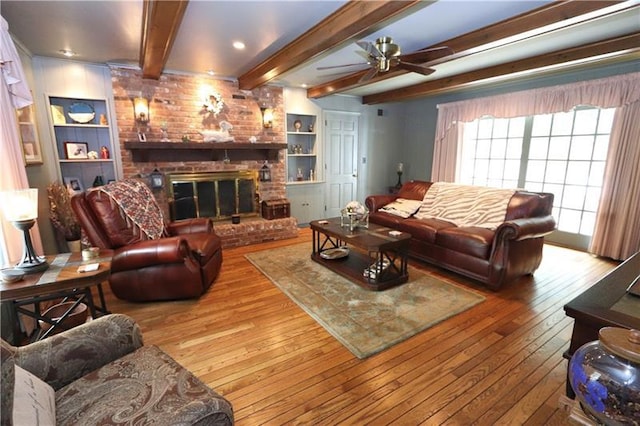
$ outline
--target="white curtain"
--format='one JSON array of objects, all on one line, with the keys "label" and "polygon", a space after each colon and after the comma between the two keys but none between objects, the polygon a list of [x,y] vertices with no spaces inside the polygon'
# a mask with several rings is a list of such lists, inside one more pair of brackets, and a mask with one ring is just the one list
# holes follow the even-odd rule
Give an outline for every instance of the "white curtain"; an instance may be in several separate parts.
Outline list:
[{"label": "white curtain", "polygon": [[[463,123],[471,122],[483,116],[491,116],[497,118],[509,118],[569,111],[579,105],[589,105],[601,108],[618,108],[610,147],[601,200],[611,209],[608,213],[601,209],[597,213],[596,228],[590,249],[592,253],[616,259],[625,259],[640,249],[640,231],[637,225],[640,212],[638,197],[640,185],[629,171],[623,176],[616,172],[631,164],[637,174],[639,161],[632,156],[640,144],[640,127],[638,123],[638,108],[631,105],[640,101],[640,72],[570,84],[518,92],[439,105],[436,131],[432,172],[432,180],[452,181],[456,172],[458,149]],[[610,241],[627,232],[631,237],[614,243]],[[636,226],[627,227],[634,222]],[[625,193],[620,195],[621,188]]]},{"label": "white curtain", "polygon": [[[0,191],[19,189],[25,189],[29,187],[21,148],[17,122],[16,109],[33,104],[32,96],[26,81],[21,62],[12,39],[8,31],[8,25],[4,18],[0,17],[1,30],[0,35],[0,60],[2,75],[0,79],[0,118],[1,122],[0,135]],[[15,228],[12,224],[4,219],[4,215],[0,210],[0,245],[3,262],[20,260],[23,248],[23,233]],[[42,254],[42,245],[36,226],[31,230],[34,246],[37,253]],[[7,206],[0,206],[1,210]]]}]

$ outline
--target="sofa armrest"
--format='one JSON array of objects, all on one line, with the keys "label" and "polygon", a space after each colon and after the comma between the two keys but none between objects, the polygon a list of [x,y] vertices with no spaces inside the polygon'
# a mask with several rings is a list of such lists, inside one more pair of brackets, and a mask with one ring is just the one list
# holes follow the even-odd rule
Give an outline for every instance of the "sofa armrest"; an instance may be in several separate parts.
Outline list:
[{"label": "sofa armrest", "polygon": [[555,230],[556,224],[555,219],[550,215],[541,217],[521,218],[507,221],[500,225],[496,231],[496,238],[503,240],[521,240],[542,237],[550,233]]},{"label": "sofa armrest", "polygon": [[151,266],[181,263],[196,263],[187,242],[183,238],[177,237],[170,237],[157,240],[147,240],[125,246],[120,248],[115,251],[112,261],[112,272],[117,272],[140,269]]},{"label": "sofa armrest", "polygon": [[57,390],[87,374],[143,346],[142,335],[139,327],[132,318],[121,314],[111,314],[91,321],[82,325],[45,339],[16,349],[15,363],[25,369],[39,377]]},{"label": "sofa armrest", "polygon": [[365,200],[365,204],[369,211],[371,213],[375,212],[386,205],[396,200],[398,196],[394,194],[386,194],[382,195],[374,195],[368,196]]},{"label": "sofa armrest", "polygon": [[210,218],[195,218],[191,219],[186,219],[172,222],[167,225],[167,230],[171,236],[176,236],[185,234],[205,232],[206,233],[210,233],[214,232],[213,223]]}]

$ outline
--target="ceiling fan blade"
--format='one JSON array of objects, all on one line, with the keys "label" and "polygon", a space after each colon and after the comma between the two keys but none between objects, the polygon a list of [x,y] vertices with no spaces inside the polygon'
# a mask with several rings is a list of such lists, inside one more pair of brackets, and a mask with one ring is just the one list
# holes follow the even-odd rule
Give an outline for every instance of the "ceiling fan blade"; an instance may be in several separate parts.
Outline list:
[{"label": "ceiling fan blade", "polygon": [[403,61],[399,61],[398,66],[399,67],[409,71],[421,74],[426,76],[431,74],[435,72],[435,69],[430,68],[422,65],[409,63]]},{"label": "ceiling fan blade", "polygon": [[364,66],[369,65],[368,61],[367,63],[356,63],[339,65],[333,66],[329,66],[317,67],[316,70],[324,70],[340,68],[355,66]]},{"label": "ceiling fan blade", "polygon": [[378,71],[379,70],[375,67],[372,67],[367,73],[360,78],[359,83],[364,83],[370,80],[375,76],[377,75]]},{"label": "ceiling fan blade", "polygon": [[369,56],[376,58],[384,56],[380,51],[373,43],[365,41],[358,41],[355,43],[362,48]]},{"label": "ceiling fan blade", "polygon": [[446,46],[440,46],[442,47],[431,48],[425,49],[410,53],[401,55],[399,57],[403,62],[418,63],[424,63],[438,59],[453,54],[454,52],[452,49]]}]

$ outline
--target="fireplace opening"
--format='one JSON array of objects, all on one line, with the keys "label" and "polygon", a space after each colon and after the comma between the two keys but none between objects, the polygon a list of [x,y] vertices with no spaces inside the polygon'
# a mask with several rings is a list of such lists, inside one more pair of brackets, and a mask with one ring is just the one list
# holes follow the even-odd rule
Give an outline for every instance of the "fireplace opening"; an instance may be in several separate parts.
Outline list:
[{"label": "fireplace opening", "polygon": [[232,172],[217,172],[178,174],[172,174],[168,175],[169,185],[169,203],[172,220],[176,220],[201,217],[207,217],[216,220],[230,219],[232,215],[238,214],[242,216],[255,216],[259,215],[259,209],[257,193],[257,171],[234,171]]}]

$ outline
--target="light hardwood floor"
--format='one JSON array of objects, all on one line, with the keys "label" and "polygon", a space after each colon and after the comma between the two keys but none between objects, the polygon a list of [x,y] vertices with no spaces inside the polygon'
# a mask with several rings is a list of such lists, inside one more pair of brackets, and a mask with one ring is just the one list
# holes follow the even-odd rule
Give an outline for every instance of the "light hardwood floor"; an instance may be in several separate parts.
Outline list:
[{"label": "light hardwood floor", "polygon": [[199,300],[136,304],[117,300],[107,291],[110,311],[131,315],[141,325],[146,343],[159,346],[206,383],[231,401],[238,425],[323,424],[471,425],[518,424],[536,425],[569,424],[566,413],[559,408],[558,399],[564,394],[566,363],[562,356],[571,335],[573,321],[564,314],[563,305],[588,288],[617,264],[584,253],[546,245],[542,265],[532,278],[526,278],[495,293],[457,275],[415,262],[412,265],[486,295],[486,301],[387,350],[360,361],[279,290],[244,258],[246,253],[312,240],[310,230],[302,229],[299,238],[225,250],[221,275],[212,288]]}]

